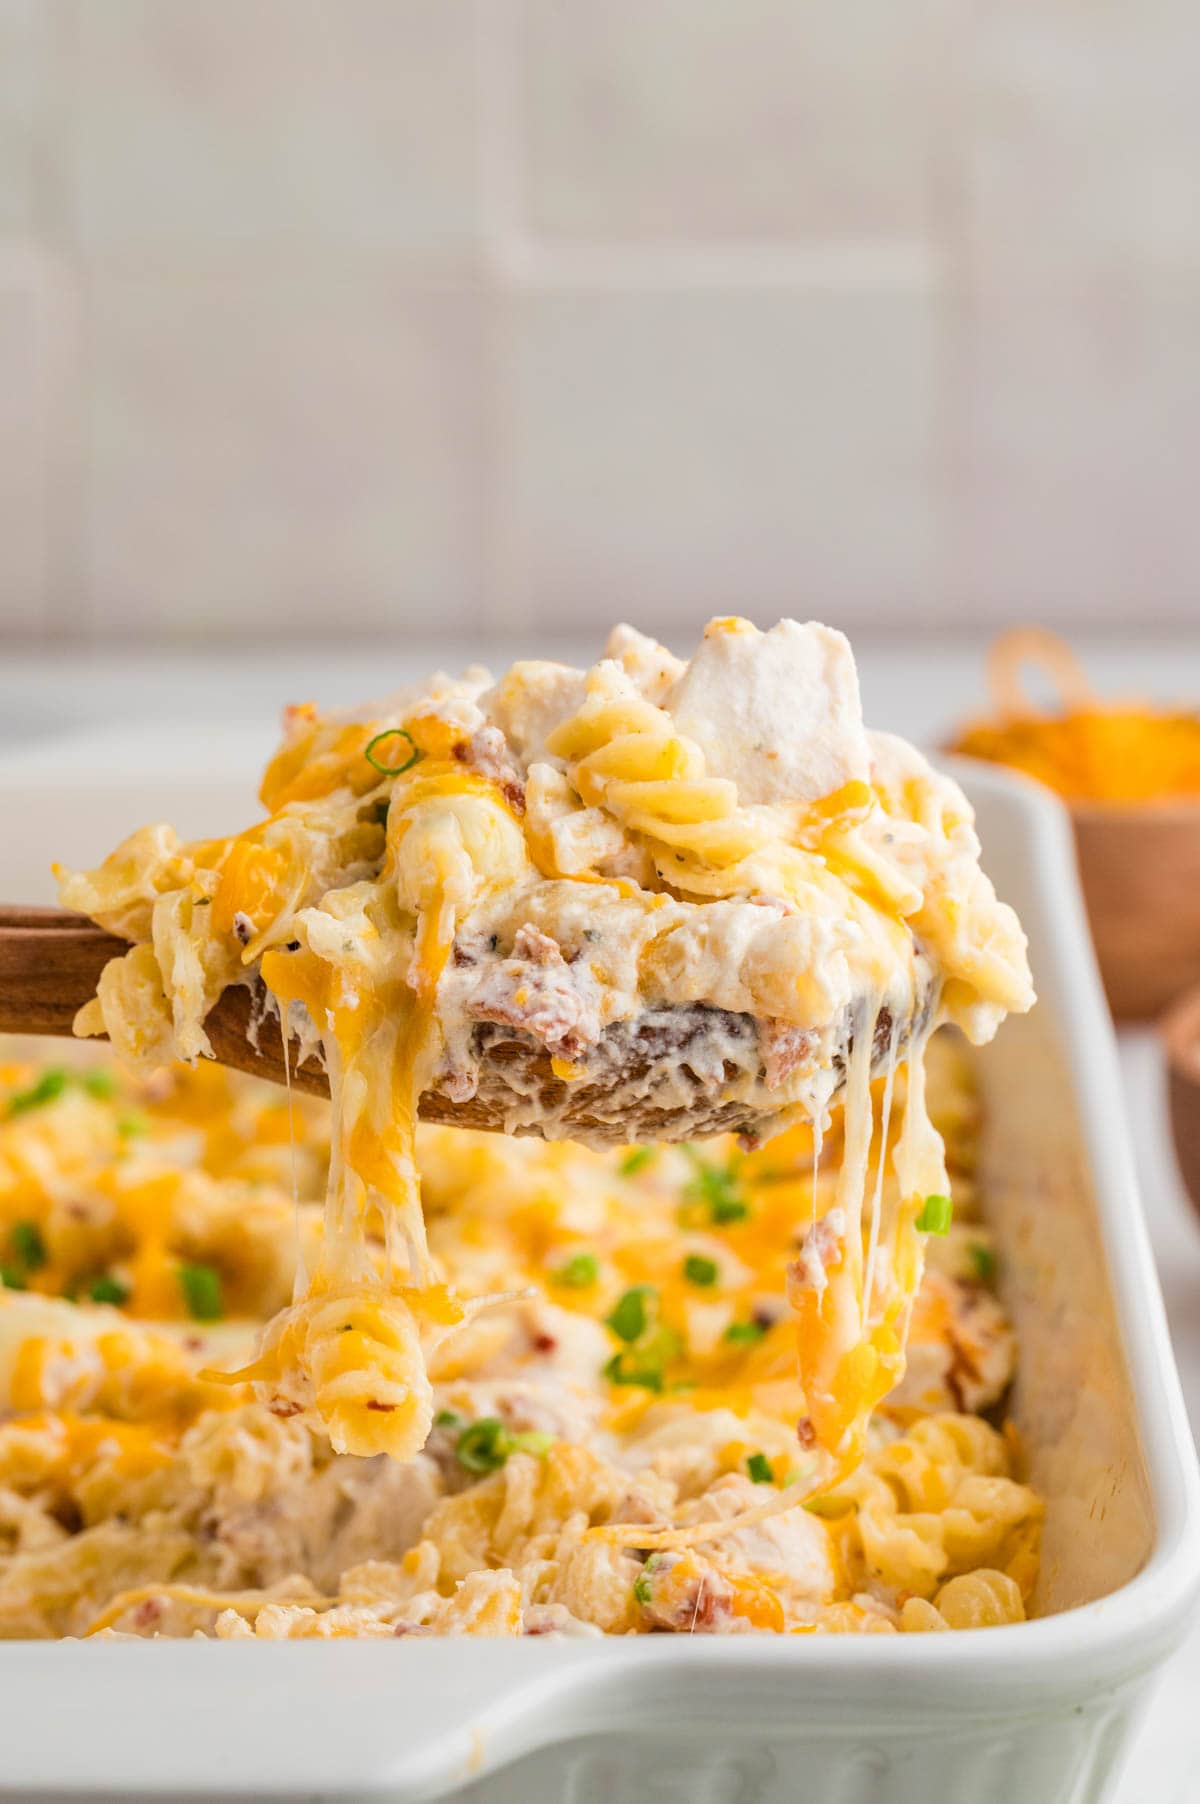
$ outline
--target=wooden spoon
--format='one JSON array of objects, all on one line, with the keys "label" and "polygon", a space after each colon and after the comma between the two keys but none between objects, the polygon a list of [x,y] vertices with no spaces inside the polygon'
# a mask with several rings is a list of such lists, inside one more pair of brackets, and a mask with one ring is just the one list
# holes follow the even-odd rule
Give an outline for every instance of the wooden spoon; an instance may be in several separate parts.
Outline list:
[{"label": "wooden spoon", "polygon": [[[727,1094],[738,1079],[760,1071],[760,1025],[751,1015],[695,1004],[656,1009],[607,1028],[585,1057],[583,1075],[568,1082],[555,1074],[547,1047],[521,1029],[481,1021],[474,1030],[474,1049],[481,1063],[475,1095],[459,1102],[435,1089],[422,1094],[421,1118],[457,1126],[615,1144],[690,1139],[731,1131],[757,1138],[769,1129],[776,1110],[759,1085],[757,1100]],[[70,1036],[76,1011],[93,997],[104,965],[128,950],[128,944],[82,916],[54,909],[0,906],[0,1033]],[[281,1084],[288,1079],[278,1018],[265,1010],[266,993],[257,979],[224,992],[204,1024],[216,1061]],[[289,1056],[291,1082],[304,1091],[328,1096],[327,1073],[317,1060],[298,1065],[293,1051]],[[885,1008],[875,1020],[873,1063],[882,1064],[892,1036],[892,1018]],[[841,1083],[855,1032],[848,1015],[842,1045],[833,1061]],[[714,1069],[710,1039],[717,1028],[731,1057]],[[919,1021],[901,1023],[898,1047],[923,1023],[933,999],[925,997]]]}]

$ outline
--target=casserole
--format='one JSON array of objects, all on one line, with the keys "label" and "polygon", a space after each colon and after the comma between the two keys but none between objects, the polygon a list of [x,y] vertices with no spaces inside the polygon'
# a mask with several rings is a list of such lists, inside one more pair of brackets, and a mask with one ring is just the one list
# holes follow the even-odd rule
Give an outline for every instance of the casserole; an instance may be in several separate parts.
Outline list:
[{"label": "casserole", "polygon": [[[988,1116],[985,1182],[1022,1353],[1014,1410],[1047,1511],[1039,1621],[966,1637],[641,1640],[291,1647],[16,1645],[0,1648],[6,1736],[0,1795],[313,1795],[498,1800],[561,1797],[829,1799],[1082,1801],[1104,1798],[1155,1670],[1184,1634],[1200,1582],[1200,1508],[1196,1474],[1125,1137],[1115,1053],[1081,913],[1064,813],[1034,786],[978,767],[960,766],[998,884],[1023,915],[1042,1003],[979,1056]],[[194,833],[252,807],[241,781],[224,777],[226,748],[214,748],[204,779],[112,772],[81,759],[70,780],[0,770],[6,893],[19,900],[47,900],[49,857],[64,844],[101,850],[131,817],[172,811]]]}]

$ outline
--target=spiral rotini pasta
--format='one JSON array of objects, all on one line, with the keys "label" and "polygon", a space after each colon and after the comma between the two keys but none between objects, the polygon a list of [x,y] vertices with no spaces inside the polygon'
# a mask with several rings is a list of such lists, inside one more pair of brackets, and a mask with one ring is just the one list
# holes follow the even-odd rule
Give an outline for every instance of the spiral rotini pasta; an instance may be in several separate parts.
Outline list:
[{"label": "spiral rotini pasta", "polygon": [[980,1569],[952,1578],[939,1588],[932,1602],[914,1597],[906,1601],[901,1612],[901,1628],[907,1632],[922,1632],[999,1626],[1024,1621],[1026,1613],[1021,1590],[1015,1581],[1003,1572]]},{"label": "spiral rotini pasta", "polygon": [[740,882],[728,872],[771,838],[771,826],[739,808],[736,783],[708,775],[702,751],[676,728],[669,713],[644,699],[618,664],[603,663],[589,676],[586,701],[578,713],[548,736],[547,752],[566,761],[571,783],[587,806],[601,806],[629,832],[642,835],[649,843],[660,879],[686,889],[684,868],[697,864],[727,873],[710,894],[737,894]]},{"label": "spiral rotini pasta", "polygon": [[359,1455],[386,1452],[399,1459],[411,1458],[425,1444],[433,1418],[433,1396],[421,1341],[412,1312],[374,1288],[306,1298],[283,1315],[280,1342],[267,1341],[266,1356],[278,1350],[284,1371],[300,1374],[297,1407],[310,1407],[324,1424],[336,1452]]},{"label": "spiral rotini pasta", "polygon": [[860,1559],[868,1574],[897,1591],[929,1599],[948,1575],[1000,1564],[1006,1555],[1016,1560],[1037,1530],[1042,1507],[1033,1491],[1009,1477],[1009,1462],[1003,1438],[977,1417],[944,1414],[916,1424],[908,1435],[867,1458],[855,1474],[831,1496],[833,1506],[845,1501],[853,1505],[852,1531],[845,1542],[848,1557]]}]

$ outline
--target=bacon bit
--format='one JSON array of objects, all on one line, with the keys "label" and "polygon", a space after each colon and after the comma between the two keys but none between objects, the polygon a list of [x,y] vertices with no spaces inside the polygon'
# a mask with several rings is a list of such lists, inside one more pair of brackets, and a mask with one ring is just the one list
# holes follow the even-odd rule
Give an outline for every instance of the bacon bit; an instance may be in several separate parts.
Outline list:
[{"label": "bacon bit", "polygon": [[827,1286],[829,1268],[836,1264],[842,1252],[842,1240],[846,1230],[845,1212],[840,1208],[834,1207],[805,1233],[798,1256],[789,1262],[786,1271],[788,1297],[794,1307],[799,1294],[809,1291],[822,1296]]},{"label": "bacon bit", "polygon": [[520,928],[514,940],[513,956],[541,966],[548,966],[563,962],[561,948],[554,939],[528,923]]},{"label": "bacon bit", "polygon": [[453,963],[456,968],[462,968],[473,967],[477,961],[475,957],[464,949],[456,939],[452,951]]},{"label": "bacon bit", "polygon": [[431,1636],[435,1631],[428,1625],[413,1623],[398,1622],[394,1627],[393,1633],[396,1638],[408,1636]]},{"label": "bacon bit", "polygon": [[525,813],[525,788],[511,760],[506,740],[498,728],[484,726],[468,741],[457,741],[452,749],[452,755],[458,761],[469,766],[495,785],[514,814],[520,816]]},{"label": "bacon bit", "polygon": [[281,1419],[288,1419],[302,1413],[302,1405],[298,1404],[280,1396],[270,1398],[266,1405],[270,1413]]},{"label": "bacon bit", "polygon": [[136,1629],[145,1629],[153,1627],[162,1621],[163,1607],[161,1600],[155,1599],[146,1599],[140,1603],[132,1613],[131,1622]]},{"label": "bacon bit", "polygon": [[199,1353],[204,1351],[205,1342],[202,1336],[190,1334],[184,1337],[183,1346],[188,1352]]},{"label": "bacon bit", "polygon": [[971,1354],[952,1330],[950,1338],[951,1360],[945,1376],[947,1386],[958,1410],[963,1413],[969,1413],[974,1406],[969,1399],[981,1383],[982,1375]]},{"label": "bacon bit", "polygon": [[[661,1510],[650,1493],[635,1487],[626,1493],[618,1503],[610,1519],[614,1522],[660,1527],[664,1525]],[[649,1549],[641,1557],[649,1558]]]},{"label": "bacon bit", "polygon": [[817,1437],[814,1425],[809,1417],[802,1417],[797,1423],[796,1433],[798,1442],[802,1448],[809,1450],[817,1445]]},{"label": "bacon bit", "polygon": [[815,1049],[816,1036],[810,1031],[781,1020],[769,1018],[760,1023],[760,1045],[764,1059],[764,1076],[767,1089],[777,1089],[804,1062],[811,1057]]},{"label": "bacon bit", "polygon": [[437,1086],[449,1100],[461,1104],[472,1101],[478,1090],[478,1074],[474,1069],[460,1070],[444,1067]]},{"label": "bacon bit", "polygon": [[138,1091],[139,1100],[151,1104],[166,1102],[174,1093],[177,1084],[174,1076],[168,1071],[159,1071],[140,1084]]},{"label": "bacon bit", "polygon": [[381,1413],[392,1413],[397,1407],[397,1405],[372,1399],[367,1402],[366,1407],[369,1411],[373,1411]]},{"label": "bacon bit", "polygon": [[582,975],[572,975],[555,940],[526,924],[515,937],[512,957],[483,965],[480,978],[466,994],[466,1007],[472,1017],[528,1032],[554,1053],[573,1060],[600,1036],[595,987],[585,966]]},{"label": "bacon bit", "polygon": [[716,1569],[701,1563],[692,1554],[668,1553],[657,1556],[652,1572],[648,1596],[642,1605],[646,1617],[654,1627],[678,1633],[711,1632],[732,1613],[733,1587]]},{"label": "bacon bit", "polygon": [[317,716],[317,705],[311,701],[299,704],[290,704],[285,706],[282,712],[282,726],[285,736],[289,737],[313,721]]},{"label": "bacon bit", "polygon": [[533,1337],[532,1344],[534,1350],[539,1353],[546,1354],[552,1353],[557,1349],[558,1341],[556,1337],[550,1334],[542,1332],[537,1334]]}]

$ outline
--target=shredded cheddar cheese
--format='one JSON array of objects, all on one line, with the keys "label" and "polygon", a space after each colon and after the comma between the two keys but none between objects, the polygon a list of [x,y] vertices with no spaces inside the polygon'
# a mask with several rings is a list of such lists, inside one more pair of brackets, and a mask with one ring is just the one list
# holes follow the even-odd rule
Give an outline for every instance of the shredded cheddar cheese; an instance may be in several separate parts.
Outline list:
[{"label": "shredded cheddar cheese", "polygon": [[[1050,633],[1021,630],[1004,636],[992,649],[989,664],[995,707],[992,717],[963,726],[952,748],[966,755],[1008,765],[1038,779],[1068,801],[1128,806],[1200,799],[1200,711],[1154,707],[1148,703],[1105,703],[1094,694],[1066,645]],[[1059,692],[1059,710],[1042,711],[1026,699],[1018,684],[1019,667],[1028,660],[1045,667]]]},{"label": "shredded cheddar cheese", "polygon": [[[727,1139],[699,1146],[601,1150],[421,1126],[417,1133],[431,1265],[444,1277],[401,1298],[430,1341],[431,1428],[415,1460],[361,1459],[280,1397],[252,1342],[298,1272],[287,1105],[268,1087],[201,1064],[134,1083],[96,1071],[0,1068],[0,1635],[343,1637],[408,1633],[784,1633],[925,1630],[1020,1619],[1036,1581],[1039,1503],[1019,1477],[1020,1447],[970,1411],[994,1409],[1012,1374],[1013,1340],[990,1282],[998,1264],[972,1190],[976,1110],[962,1048],[940,1035],[929,1048],[929,1117],[943,1142],[957,1217],[934,1243],[912,1314],[906,1375],[878,1406],[857,1471],[799,1508],[813,1456],[795,1429],[806,1406],[784,1294],[794,1249],[839,1207],[848,1121],[836,1116],[819,1145],[803,1121],[753,1152]],[[368,1287],[340,1308],[322,1380],[338,1408],[340,1379],[351,1380],[342,1439],[360,1434],[359,1373],[397,1331],[387,1300]],[[293,1098],[302,1265],[318,1259],[331,1124],[326,1104]],[[886,1076],[874,1080],[865,1189],[894,1209],[913,1081],[902,1060],[885,1109]],[[181,1265],[214,1273],[231,1314],[197,1321],[176,1278]],[[369,1445],[420,1404],[406,1382],[378,1392]],[[370,1259],[387,1270],[381,1219],[364,1224]],[[162,1319],[143,1320],[143,1299],[165,1303]],[[138,1268],[161,1275],[161,1288],[132,1282]],[[270,1409],[252,1394],[267,1372]],[[135,1110],[139,1132],[118,1131]]]}]

